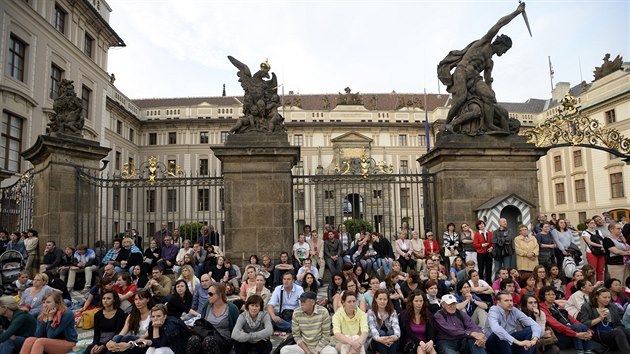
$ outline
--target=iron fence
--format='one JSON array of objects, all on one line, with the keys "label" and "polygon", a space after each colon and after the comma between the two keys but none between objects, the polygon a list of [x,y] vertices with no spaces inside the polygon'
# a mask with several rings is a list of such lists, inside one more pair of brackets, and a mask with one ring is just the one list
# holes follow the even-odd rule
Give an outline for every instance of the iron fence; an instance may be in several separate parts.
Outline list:
[{"label": "iron fence", "polygon": [[[77,244],[84,243],[93,248],[96,241],[103,240],[110,247],[112,240],[133,229],[143,238],[143,249],[149,247],[149,242],[157,230],[165,223],[170,231],[182,231],[181,238],[196,239],[200,225],[194,225],[188,228],[180,226],[194,224],[212,225],[219,234],[223,235],[223,178],[219,176],[210,176],[206,170],[202,175],[188,176],[177,166],[167,166],[151,159],[137,169],[132,165],[125,164],[122,173],[110,175],[105,173],[77,169],[77,197],[76,210]],[[97,219],[89,215],[98,215]]]},{"label": "iron fence", "polygon": [[292,177],[294,232],[294,237],[304,230],[304,225],[309,225],[313,229],[317,229],[320,235],[325,224],[334,225],[338,229],[343,222],[350,219],[361,219],[369,222],[374,230],[383,234],[391,240],[397,238],[397,233],[403,222],[407,222],[409,228],[417,230],[422,234],[437,224],[435,198],[433,185],[435,176],[425,173],[409,173],[363,175],[323,174],[323,170],[316,174],[304,174],[302,169],[296,169]]},{"label": "iron fence", "polygon": [[0,189],[0,228],[9,231],[24,231],[32,227],[33,213],[33,170],[29,169],[14,184]]}]

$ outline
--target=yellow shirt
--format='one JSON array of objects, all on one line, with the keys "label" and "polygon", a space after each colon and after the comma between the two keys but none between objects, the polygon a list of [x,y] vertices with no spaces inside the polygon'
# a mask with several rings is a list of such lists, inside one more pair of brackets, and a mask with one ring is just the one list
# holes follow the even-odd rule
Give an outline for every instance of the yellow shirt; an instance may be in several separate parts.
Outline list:
[{"label": "yellow shirt", "polygon": [[367,316],[363,311],[359,309],[355,309],[355,314],[353,318],[349,318],[345,312],[342,306],[333,316],[332,320],[333,324],[333,334],[337,334],[339,333],[350,336],[353,335],[358,335],[369,332]]}]

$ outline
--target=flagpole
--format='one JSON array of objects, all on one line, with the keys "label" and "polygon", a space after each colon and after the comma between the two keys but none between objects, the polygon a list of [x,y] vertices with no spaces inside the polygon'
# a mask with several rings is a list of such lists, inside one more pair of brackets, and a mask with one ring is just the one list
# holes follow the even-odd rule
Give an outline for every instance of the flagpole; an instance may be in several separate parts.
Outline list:
[{"label": "flagpole", "polygon": [[426,88],[424,88],[424,100],[425,120],[425,132],[426,148],[426,152],[428,153],[430,149],[430,129],[428,116],[427,99]]},{"label": "flagpole", "polygon": [[554,73],[550,59],[550,56],[548,56],[549,65],[550,81],[551,86],[551,90],[552,92],[554,88],[553,83],[553,77]]}]

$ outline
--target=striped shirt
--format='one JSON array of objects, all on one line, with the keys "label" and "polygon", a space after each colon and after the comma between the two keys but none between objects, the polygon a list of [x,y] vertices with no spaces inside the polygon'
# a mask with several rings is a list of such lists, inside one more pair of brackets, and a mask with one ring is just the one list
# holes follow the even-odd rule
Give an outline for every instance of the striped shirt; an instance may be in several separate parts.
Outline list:
[{"label": "striped shirt", "polygon": [[308,315],[299,307],[294,311],[292,319],[292,332],[294,339],[298,345],[303,342],[307,345],[310,350],[315,352],[319,352],[330,343],[331,322],[331,318],[328,312],[323,306],[315,305],[313,312],[310,316]]}]

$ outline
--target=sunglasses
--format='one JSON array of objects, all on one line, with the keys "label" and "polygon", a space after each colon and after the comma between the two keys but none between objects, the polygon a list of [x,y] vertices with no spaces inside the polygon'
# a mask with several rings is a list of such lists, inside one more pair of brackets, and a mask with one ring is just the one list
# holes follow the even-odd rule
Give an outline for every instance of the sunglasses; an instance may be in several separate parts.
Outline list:
[{"label": "sunglasses", "polygon": [[212,292],[208,292],[208,296],[210,297],[214,296],[214,293]]}]

